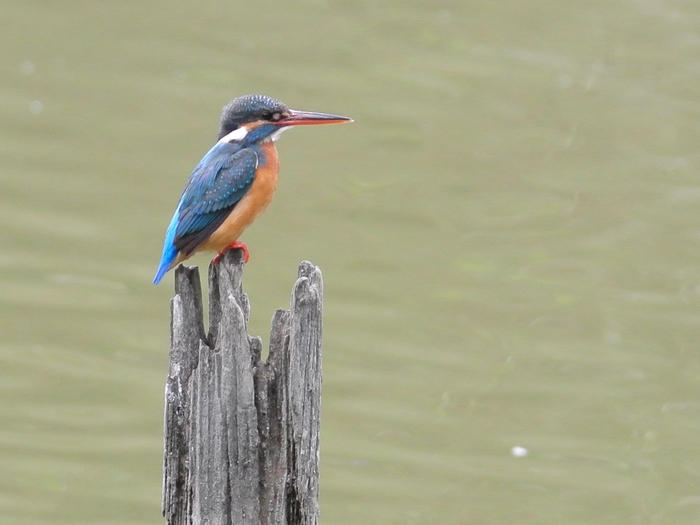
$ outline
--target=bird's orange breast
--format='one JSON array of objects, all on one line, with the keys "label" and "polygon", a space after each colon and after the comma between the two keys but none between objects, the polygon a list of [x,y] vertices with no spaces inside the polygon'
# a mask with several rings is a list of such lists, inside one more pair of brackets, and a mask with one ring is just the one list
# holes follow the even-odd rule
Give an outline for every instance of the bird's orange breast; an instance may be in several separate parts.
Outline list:
[{"label": "bird's orange breast", "polygon": [[221,225],[196,251],[222,251],[238,239],[243,232],[255,219],[261,215],[272,200],[277,186],[279,167],[278,157],[274,142],[270,141],[260,146],[259,163],[251,188],[234,207],[230,214]]}]

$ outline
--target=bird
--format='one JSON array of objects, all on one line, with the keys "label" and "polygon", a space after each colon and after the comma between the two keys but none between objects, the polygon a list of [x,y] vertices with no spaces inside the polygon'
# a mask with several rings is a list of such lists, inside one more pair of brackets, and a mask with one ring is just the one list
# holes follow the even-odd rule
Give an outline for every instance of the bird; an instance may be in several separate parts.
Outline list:
[{"label": "bird", "polygon": [[265,95],[256,94],[237,97],[223,108],[216,144],[207,152],[191,173],[166,232],[161,260],[153,281],[157,285],[168,271],[198,252],[219,252],[214,263],[229,249],[242,249],[244,262],[248,263],[249,253],[246,245],[238,240],[243,231],[269,206],[276,189],[279,169],[279,161],[275,143],[281,133],[295,126],[353,122],[350,118],[338,115],[291,109],[280,101]]}]

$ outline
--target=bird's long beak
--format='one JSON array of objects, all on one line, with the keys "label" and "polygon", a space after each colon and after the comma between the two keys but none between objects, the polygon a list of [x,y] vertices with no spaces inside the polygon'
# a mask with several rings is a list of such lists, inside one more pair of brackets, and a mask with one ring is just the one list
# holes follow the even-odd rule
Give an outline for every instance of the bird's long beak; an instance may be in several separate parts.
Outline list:
[{"label": "bird's long beak", "polygon": [[280,120],[277,125],[281,127],[301,125],[309,125],[328,124],[353,122],[352,118],[336,115],[323,113],[304,111],[290,110],[290,116]]}]

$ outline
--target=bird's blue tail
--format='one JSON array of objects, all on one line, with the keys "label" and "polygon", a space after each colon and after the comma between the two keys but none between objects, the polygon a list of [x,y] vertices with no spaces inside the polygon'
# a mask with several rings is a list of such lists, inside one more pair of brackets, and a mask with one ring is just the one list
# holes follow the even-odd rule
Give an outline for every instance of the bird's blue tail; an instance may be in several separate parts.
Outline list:
[{"label": "bird's blue tail", "polygon": [[174,240],[178,223],[179,215],[179,205],[178,208],[175,212],[166,233],[161,260],[156,274],[153,281],[154,284],[158,284],[170,269],[178,254],[178,251],[174,244]]},{"label": "bird's blue tail", "polygon": [[173,245],[165,247],[163,253],[160,265],[156,274],[153,281],[154,284],[158,284],[169,270],[171,266],[177,255],[177,251]]}]

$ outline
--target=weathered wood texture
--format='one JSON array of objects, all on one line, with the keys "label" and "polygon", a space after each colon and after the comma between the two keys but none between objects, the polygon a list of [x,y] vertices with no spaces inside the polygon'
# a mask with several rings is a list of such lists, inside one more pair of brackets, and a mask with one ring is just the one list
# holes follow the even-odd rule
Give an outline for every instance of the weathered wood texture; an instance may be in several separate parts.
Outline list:
[{"label": "weathered wood texture", "polygon": [[209,267],[209,335],[204,330],[201,290],[198,269],[181,266],[175,270],[175,295],[171,303],[171,342],[169,371],[165,392],[165,442],[162,510],[168,524],[257,525],[314,525],[318,523],[320,401],[321,389],[322,277],[319,269],[305,260],[300,266],[289,311],[279,310],[273,315],[269,354],[266,362],[261,361],[262,341],[246,334],[250,306],[241,286],[243,264],[240,250],[230,250],[219,263]]}]

